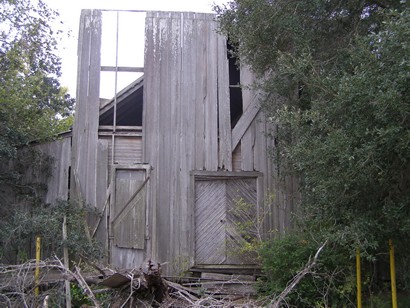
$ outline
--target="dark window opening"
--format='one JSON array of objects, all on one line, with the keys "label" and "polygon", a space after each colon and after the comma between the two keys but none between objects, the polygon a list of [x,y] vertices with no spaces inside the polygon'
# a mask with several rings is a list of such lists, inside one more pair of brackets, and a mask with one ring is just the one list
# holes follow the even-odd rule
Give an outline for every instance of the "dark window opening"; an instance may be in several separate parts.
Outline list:
[{"label": "dark window opening", "polygon": [[68,175],[67,188],[68,189],[67,192],[68,192],[67,195],[67,200],[70,200],[71,183],[71,166],[69,166],[68,169],[68,173],[67,177]]},{"label": "dark window opening", "polygon": [[[137,89],[133,88],[129,89],[130,90],[125,89],[119,93],[117,97],[116,118],[116,126],[142,126],[143,102],[143,87],[141,84]],[[115,124],[113,122],[114,114],[114,98],[107,105],[106,109],[101,114],[100,112],[99,125],[107,125],[111,126]]]},{"label": "dark window opening", "polygon": [[230,114],[231,128],[233,128],[241,117],[243,113],[243,108],[242,89],[240,83],[240,69],[238,63],[238,58],[232,53],[233,47],[228,40],[227,45],[227,56],[229,64],[229,79],[230,101]]}]

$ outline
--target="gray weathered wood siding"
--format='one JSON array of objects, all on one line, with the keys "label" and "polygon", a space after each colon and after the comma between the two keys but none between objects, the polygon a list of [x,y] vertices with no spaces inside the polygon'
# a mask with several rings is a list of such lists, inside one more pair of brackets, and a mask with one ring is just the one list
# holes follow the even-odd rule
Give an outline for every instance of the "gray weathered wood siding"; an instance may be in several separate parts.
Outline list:
[{"label": "gray weathered wood siding", "polygon": [[[161,261],[172,261],[176,258],[192,257],[193,232],[190,217],[192,213],[192,205],[188,203],[189,193],[189,171],[194,170],[218,170],[218,167],[229,167],[227,150],[221,149],[219,156],[218,131],[218,108],[229,108],[229,101],[218,101],[218,84],[225,83],[228,90],[228,76],[218,78],[219,67],[227,65],[225,40],[215,32],[216,24],[212,21],[213,15],[189,13],[148,12],[146,20],[146,45],[144,91],[143,141],[143,160],[153,166],[151,189],[151,204],[153,208],[152,227],[153,256]],[[223,119],[229,123],[219,123],[219,131],[228,135],[226,127],[230,126],[229,117]],[[221,51],[226,56],[222,59],[218,55]],[[230,143],[221,147],[229,148]]]},{"label": "gray weathered wood siding", "polygon": [[70,170],[71,162],[71,137],[67,137],[47,143],[36,146],[39,151],[51,157],[52,158],[51,175],[47,180],[47,190],[45,202],[53,205],[58,199],[63,200],[68,200]]},{"label": "gray weathered wood siding", "polygon": [[[273,127],[266,122],[257,102],[257,93],[245,87],[243,89],[243,114],[235,127],[231,130],[229,99],[229,82],[226,38],[216,32],[217,25],[212,14],[161,12],[148,12],[146,22],[146,41],[144,93],[143,142],[143,161],[150,164],[153,168],[150,194],[152,211],[151,221],[152,229],[152,256],[162,262],[171,262],[179,257],[189,257],[192,262],[195,249],[195,241],[193,237],[193,198],[189,180],[189,172],[193,170],[206,171],[261,171],[264,194],[276,193],[278,201],[286,203],[279,207],[277,201],[267,205],[272,207],[271,217],[267,222],[267,227],[281,230],[290,225],[288,212],[291,208],[293,191],[285,189],[275,182],[275,167],[267,151],[274,143],[267,135]],[[242,85],[252,84],[253,77],[249,69],[243,67],[241,71]]]},{"label": "gray weathered wood siding", "polygon": [[141,132],[139,129],[138,132],[132,134],[126,135],[116,135],[114,139],[115,148],[114,152],[112,146],[113,140],[112,135],[107,134],[101,135],[100,133],[99,138],[100,142],[106,143],[108,148],[107,152],[108,152],[107,164],[106,168],[108,169],[108,180],[111,181],[111,167],[113,163],[118,164],[130,164],[130,165],[143,162],[142,155],[142,139]]},{"label": "gray weathered wood siding", "polygon": [[72,196],[93,206],[98,204],[97,180],[98,176],[97,171],[98,135],[99,103],[100,84],[101,30],[101,11],[97,10],[83,10],[81,15],[79,35],[78,58],[77,89],[76,99],[77,99],[73,129],[72,156]]},{"label": "gray weathered wood siding", "polygon": [[[165,272],[178,271],[170,267],[179,260],[189,260],[191,265],[195,264],[195,251],[198,247],[195,240],[195,197],[199,172],[211,172],[215,181],[226,172],[235,173],[237,177],[247,178],[257,170],[256,201],[260,207],[264,195],[275,194],[275,200],[266,205],[271,211],[265,227],[281,231],[290,226],[290,214],[294,206],[294,190],[296,181],[292,179],[280,180],[278,171],[266,151],[275,144],[267,135],[274,127],[265,120],[258,104],[258,97],[255,91],[243,87],[243,114],[235,126],[231,129],[229,78],[229,68],[226,38],[217,33],[217,25],[212,14],[165,12],[147,12],[144,75],[144,101],[142,131],[98,131],[101,33],[101,11],[83,10],[80,27],[79,64],[76,114],[73,132],[72,159],[72,175],[73,196],[101,209],[105,216],[94,224],[96,236],[105,243],[113,264],[120,266],[138,266],[137,262],[147,257],[162,262],[169,262]],[[125,218],[123,227],[114,220],[118,205],[125,204],[140,180],[133,178],[139,165],[150,174],[144,197],[130,208],[134,216]],[[241,69],[241,83],[245,86],[252,83],[254,76],[244,65]],[[117,177],[118,165],[128,172],[128,178]],[[145,203],[145,219],[142,223],[143,205]],[[139,229],[144,222],[146,230]],[[141,235],[145,238],[142,246]]]},{"label": "gray weathered wood siding", "polygon": [[52,205],[56,204],[57,200],[68,200],[70,170],[71,162],[71,136],[67,136],[60,139],[40,144],[35,145],[20,149],[20,155],[24,155],[32,150],[37,151],[42,155],[42,159],[35,163],[44,164],[45,169],[49,170],[49,172],[44,172],[43,166],[38,166],[28,167],[24,175],[24,181],[27,183],[45,184],[46,190],[43,196],[43,202]]}]

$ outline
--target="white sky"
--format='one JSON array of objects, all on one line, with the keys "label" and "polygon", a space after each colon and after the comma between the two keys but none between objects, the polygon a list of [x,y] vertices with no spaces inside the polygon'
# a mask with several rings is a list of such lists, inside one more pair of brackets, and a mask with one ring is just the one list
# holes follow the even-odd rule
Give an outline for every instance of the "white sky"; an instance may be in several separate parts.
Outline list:
[{"label": "white sky", "polygon": [[[64,24],[64,29],[71,31],[71,36],[65,38],[60,46],[61,50],[60,55],[62,59],[62,77],[60,80],[62,85],[68,87],[70,94],[75,97],[77,72],[77,45],[79,21],[81,9],[98,9],[131,10],[189,11],[211,13],[213,3],[221,4],[227,2],[227,0],[115,0],[73,0],[69,1],[65,0],[44,0],[50,7],[59,11],[61,19]],[[101,91],[101,97],[112,97],[111,92],[103,93],[103,88]],[[108,48],[104,48],[104,35],[103,38],[103,53]],[[115,65],[112,63],[102,63],[102,65]],[[103,33],[104,31],[104,14],[103,16]],[[137,78],[129,76],[129,80]],[[104,55],[102,55],[102,62],[104,62]],[[123,85],[119,85],[119,91]],[[128,66],[134,66],[127,63]],[[142,26],[142,32],[144,27]]]}]

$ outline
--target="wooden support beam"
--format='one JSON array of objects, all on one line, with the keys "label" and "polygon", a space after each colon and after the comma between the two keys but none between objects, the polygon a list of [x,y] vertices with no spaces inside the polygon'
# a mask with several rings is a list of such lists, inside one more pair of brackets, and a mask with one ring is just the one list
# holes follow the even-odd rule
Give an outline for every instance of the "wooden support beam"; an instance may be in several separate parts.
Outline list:
[{"label": "wooden support beam", "polygon": [[143,73],[144,71],[144,67],[127,67],[117,66],[119,67],[113,66],[101,66],[101,71],[116,72],[139,72]]},{"label": "wooden support beam", "polygon": [[260,110],[260,106],[257,105],[256,99],[253,99],[252,102],[245,111],[235,126],[232,131],[232,144],[231,148],[234,150],[247,130],[256,117]]}]

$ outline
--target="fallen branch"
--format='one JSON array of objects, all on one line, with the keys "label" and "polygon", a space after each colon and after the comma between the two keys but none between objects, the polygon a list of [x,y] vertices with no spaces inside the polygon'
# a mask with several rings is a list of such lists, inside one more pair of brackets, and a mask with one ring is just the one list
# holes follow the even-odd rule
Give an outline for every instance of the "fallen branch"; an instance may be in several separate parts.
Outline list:
[{"label": "fallen branch", "polygon": [[[78,268],[75,273],[65,267],[61,260],[56,257],[52,258],[54,259],[37,262],[35,260],[31,260],[23,264],[15,265],[0,266],[0,281],[1,303],[12,302],[14,306],[20,305],[25,306],[34,306],[38,304],[33,291],[35,286],[41,286],[58,285],[55,283],[66,280],[68,281],[75,280],[93,303],[95,307],[100,307],[93,293],[87,284],[85,279],[80,273]],[[35,281],[33,273],[36,268],[40,268],[42,277],[39,281],[39,285],[35,283]],[[50,277],[57,276],[51,282]],[[59,273],[53,273],[53,270],[57,270]]]},{"label": "fallen branch", "polygon": [[83,291],[89,298],[93,303],[95,308],[100,308],[100,305],[94,294],[86,282],[83,277],[80,273],[80,269],[76,266],[75,267],[75,271],[70,273],[73,275],[73,276],[77,281],[79,285],[83,290]]},{"label": "fallen branch", "polygon": [[[178,294],[184,295],[184,297],[186,297],[193,301],[198,301],[200,296],[200,295],[192,290],[181,285],[170,281],[167,281],[167,283],[171,288],[176,290]],[[196,295],[193,295],[194,294]]]},{"label": "fallen branch", "polygon": [[280,293],[278,297],[274,299],[275,300],[270,303],[269,307],[274,308],[279,308],[281,304],[292,290],[296,287],[303,277],[312,272],[312,270],[315,266],[317,262],[317,260],[321,252],[327,243],[327,241],[324,242],[322,246],[320,246],[315,255],[313,259],[309,259],[308,263],[306,264],[305,268],[295,275],[289,282],[286,288]]},{"label": "fallen branch", "polygon": [[62,264],[61,260],[60,260],[56,257],[54,258],[60,263],[60,267],[68,274],[73,277],[77,281],[79,286],[81,287],[83,291],[93,303],[96,308],[100,308],[100,305],[94,295],[92,291],[89,287],[84,278],[80,273],[80,269],[76,266],[75,267],[75,271],[73,272],[71,271]]}]

